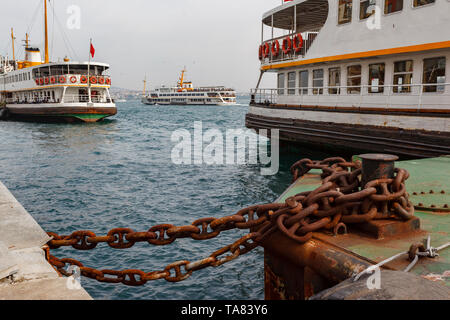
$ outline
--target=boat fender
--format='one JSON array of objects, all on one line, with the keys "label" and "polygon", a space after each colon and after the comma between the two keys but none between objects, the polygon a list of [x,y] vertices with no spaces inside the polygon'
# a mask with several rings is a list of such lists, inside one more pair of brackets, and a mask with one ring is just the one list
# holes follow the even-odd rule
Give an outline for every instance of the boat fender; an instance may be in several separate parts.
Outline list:
[{"label": "boat fender", "polygon": [[0,120],[7,120],[9,117],[9,110],[6,108],[1,108],[0,111]]}]

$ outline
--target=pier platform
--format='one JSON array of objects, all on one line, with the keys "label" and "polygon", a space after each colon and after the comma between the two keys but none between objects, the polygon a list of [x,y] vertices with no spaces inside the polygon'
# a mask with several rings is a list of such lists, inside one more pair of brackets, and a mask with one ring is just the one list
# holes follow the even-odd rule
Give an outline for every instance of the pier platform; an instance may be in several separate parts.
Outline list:
[{"label": "pier platform", "polygon": [[68,279],[61,277],[47,261],[45,257],[45,252],[43,248],[50,238],[33,218],[15,198],[5,186],[0,181],[0,300],[93,300],[84,289],[72,289],[67,284]]}]

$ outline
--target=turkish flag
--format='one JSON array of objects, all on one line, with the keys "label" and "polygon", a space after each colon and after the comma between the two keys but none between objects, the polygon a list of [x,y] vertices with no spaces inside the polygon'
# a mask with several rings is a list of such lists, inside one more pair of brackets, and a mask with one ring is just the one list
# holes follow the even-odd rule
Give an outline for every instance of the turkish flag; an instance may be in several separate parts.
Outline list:
[{"label": "turkish flag", "polygon": [[90,49],[90,53],[92,57],[93,59],[95,54],[95,49],[92,44],[91,42]]}]

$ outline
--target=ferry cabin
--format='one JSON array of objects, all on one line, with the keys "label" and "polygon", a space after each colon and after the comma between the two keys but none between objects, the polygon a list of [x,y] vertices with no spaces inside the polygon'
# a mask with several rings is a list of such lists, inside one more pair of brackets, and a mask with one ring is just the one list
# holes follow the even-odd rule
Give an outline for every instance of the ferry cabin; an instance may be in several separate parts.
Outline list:
[{"label": "ferry cabin", "polygon": [[[412,0],[294,0],[283,4],[263,16],[262,39],[258,54],[261,62],[261,78],[267,72],[275,72],[277,76],[277,88],[257,88],[252,91],[252,103],[247,118],[247,126],[254,129],[284,128],[287,120],[293,121],[282,135],[282,139],[316,146],[352,148],[363,151],[393,152],[410,156],[421,156],[450,154],[450,130],[448,118],[450,113],[450,1]],[[386,139],[395,139],[405,148],[398,148]],[[264,37],[264,31],[267,26],[272,29],[268,40]],[[276,28],[285,33],[280,37],[273,37]],[[313,131],[327,128],[325,132]]]},{"label": "ferry cabin", "polygon": [[189,90],[180,90],[177,88],[164,88],[156,89],[151,95],[151,99],[155,104],[168,105],[199,105],[236,104],[236,94],[234,90],[223,87],[203,87],[194,89],[191,83],[185,83],[186,87],[185,89],[189,88]]}]

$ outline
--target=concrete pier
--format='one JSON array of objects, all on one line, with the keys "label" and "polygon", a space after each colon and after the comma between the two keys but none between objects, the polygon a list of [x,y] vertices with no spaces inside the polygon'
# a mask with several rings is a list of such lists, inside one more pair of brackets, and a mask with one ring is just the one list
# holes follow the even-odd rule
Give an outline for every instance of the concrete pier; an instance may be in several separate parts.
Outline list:
[{"label": "concrete pier", "polygon": [[46,260],[43,247],[50,239],[45,232],[2,183],[0,181],[0,300],[93,300],[84,289],[70,289],[67,285],[68,278],[61,277]]}]

